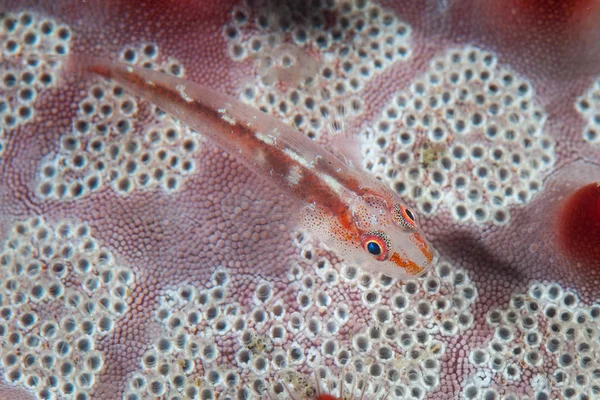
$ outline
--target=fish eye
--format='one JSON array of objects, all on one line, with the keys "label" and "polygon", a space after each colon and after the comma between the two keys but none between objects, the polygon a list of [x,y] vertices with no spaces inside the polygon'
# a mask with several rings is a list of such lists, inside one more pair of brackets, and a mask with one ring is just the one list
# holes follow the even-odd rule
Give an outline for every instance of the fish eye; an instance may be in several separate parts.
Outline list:
[{"label": "fish eye", "polygon": [[369,231],[361,236],[361,243],[364,249],[378,261],[385,261],[389,257],[391,245],[389,238],[384,232],[378,231]]},{"label": "fish eye", "polygon": [[382,253],[382,251],[381,247],[377,241],[371,240],[367,242],[367,246],[366,247],[369,253],[373,255],[378,256]]},{"label": "fish eye", "polygon": [[406,207],[401,204],[396,204],[392,213],[392,219],[403,228],[412,230],[417,228],[416,219],[414,214],[411,209]]}]

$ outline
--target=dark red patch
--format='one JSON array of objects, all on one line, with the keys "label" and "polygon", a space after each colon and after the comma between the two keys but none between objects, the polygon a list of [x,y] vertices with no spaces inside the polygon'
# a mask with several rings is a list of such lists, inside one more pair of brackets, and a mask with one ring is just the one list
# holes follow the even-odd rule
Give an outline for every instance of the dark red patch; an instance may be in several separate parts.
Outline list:
[{"label": "dark red patch", "polygon": [[484,42],[503,53],[515,58],[515,64],[523,63],[535,66],[537,72],[578,76],[583,72],[596,74],[599,55],[598,39],[600,35],[600,25],[597,20],[600,15],[600,2],[593,0],[515,0],[481,1],[463,0],[455,11],[456,19],[454,27],[460,26],[461,14],[471,15],[474,31],[479,31],[478,38],[484,38]]},{"label": "dark red patch", "polygon": [[326,394],[322,394],[317,396],[316,400],[338,400],[340,399],[332,395]]},{"label": "dark red patch", "polygon": [[[563,26],[565,29],[573,25],[573,28],[581,22],[591,12],[596,10],[597,4],[596,0],[506,0],[495,4],[499,16],[501,14],[508,18],[521,18],[532,23],[537,22],[538,27],[546,25]],[[534,29],[534,26],[530,26],[529,29]]]},{"label": "dark red patch", "polygon": [[548,40],[557,45],[568,45],[584,39],[587,35],[597,32],[597,25],[593,22],[598,15],[598,3],[592,0],[509,0],[500,2],[494,2],[492,8],[496,17],[495,21],[499,29],[516,30],[525,35],[530,35],[539,40]]},{"label": "dark red patch", "polygon": [[582,187],[576,191],[568,198],[564,202],[559,213],[557,224],[559,240],[562,252],[573,261],[581,263],[585,266],[595,269],[600,268],[600,183],[593,183]]}]

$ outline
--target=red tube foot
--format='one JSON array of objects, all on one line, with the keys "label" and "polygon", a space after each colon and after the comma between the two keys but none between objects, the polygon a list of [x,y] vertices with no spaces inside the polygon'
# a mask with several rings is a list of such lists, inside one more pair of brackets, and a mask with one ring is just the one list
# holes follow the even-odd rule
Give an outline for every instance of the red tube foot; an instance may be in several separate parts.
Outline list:
[{"label": "red tube foot", "polygon": [[558,221],[558,235],[562,252],[570,259],[592,268],[600,268],[600,182],[586,185],[574,192],[562,205]]}]

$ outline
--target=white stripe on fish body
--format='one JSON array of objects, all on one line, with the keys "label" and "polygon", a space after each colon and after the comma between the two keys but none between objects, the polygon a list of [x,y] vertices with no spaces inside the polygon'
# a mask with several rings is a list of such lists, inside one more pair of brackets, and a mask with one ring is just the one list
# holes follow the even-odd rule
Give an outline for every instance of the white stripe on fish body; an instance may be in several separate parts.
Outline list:
[{"label": "white stripe on fish body", "polygon": [[231,125],[235,125],[236,124],[236,120],[232,117],[226,114],[227,110],[228,109],[223,108],[219,108],[218,111],[218,113],[222,115],[221,117],[223,120]]},{"label": "white stripe on fish body", "polygon": [[308,169],[313,169],[316,162],[320,157],[320,156],[315,157],[312,161],[309,161],[301,156],[290,148],[286,147],[283,151],[287,156],[300,165]]},{"label": "white stripe on fish body", "polygon": [[[327,173],[318,172],[318,161],[324,158],[317,153],[312,160],[305,158],[289,147],[284,147],[283,152],[292,162],[289,167],[289,171],[286,177],[287,182],[292,186],[298,185],[303,177],[303,168],[314,173],[316,177],[324,183],[335,193],[339,196],[349,196],[348,190],[336,179]],[[255,137],[267,145],[275,148],[278,152],[282,151],[277,145],[277,137],[273,135],[256,132]],[[257,161],[262,163],[267,162],[263,158]],[[275,130],[275,133],[280,133]],[[269,172],[272,174],[272,170]]]},{"label": "white stripe on fish body", "polygon": [[255,132],[255,137],[262,142],[270,146],[275,146],[277,142],[277,137],[271,134],[264,134],[260,132]]},{"label": "white stripe on fish body", "polygon": [[286,179],[292,185],[297,185],[300,181],[303,175],[302,170],[299,166],[295,165],[290,169]]},{"label": "white stripe on fish body", "polygon": [[334,191],[337,195],[342,196],[346,193],[347,189],[337,180],[329,175],[322,173],[317,173],[317,176],[329,187]]},{"label": "white stripe on fish body", "polygon": [[[193,99],[185,92],[186,88],[185,85],[181,84],[180,84],[176,86],[176,88],[180,95],[185,101],[189,103],[193,101]],[[132,72],[134,71],[129,71]]]}]

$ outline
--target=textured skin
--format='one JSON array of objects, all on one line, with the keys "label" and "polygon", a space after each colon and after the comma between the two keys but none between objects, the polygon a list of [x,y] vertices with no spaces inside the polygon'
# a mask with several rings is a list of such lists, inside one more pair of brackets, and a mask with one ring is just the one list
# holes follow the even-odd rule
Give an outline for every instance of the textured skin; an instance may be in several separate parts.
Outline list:
[{"label": "textured skin", "polygon": [[[576,292],[583,303],[590,304],[600,298],[600,269],[596,263],[575,266],[559,245],[556,216],[563,212],[563,200],[600,177],[600,146],[581,139],[585,122],[573,107],[600,72],[598,34],[598,3],[575,0],[548,6],[543,2],[465,2],[423,2],[418,5],[382,2],[412,26],[414,33],[414,54],[409,64],[394,66],[368,82],[362,96],[366,111],[361,121],[373,121],[392,95],[425,70],[429,59],[437,52],[456,44],[470,43],[494,49],[501,61],[529,79],[549,116],[545,126],[556,142],[556,162],[553,170],[544,177],[544,189],[527,204],[511,208],[511,222],[505,226],[458,223],[446,209],[419,222],[440,254],[454,266],[466,269],[479,295],[473,309],[474,325],[468,330],[446,338],[439,385],[427,398],[442,399],[459,395],[475,369],[468,356],[473,347],[485,345],[493,332],[485,317],[492,308],[506,306],[512,293],[525,293],[531,282],[557,283]],[[290,288],[286,273],[290,267],[303,261],[287,227],[286,198],[243,169],[234,158],[208,145],[196,157],[197,171],[174,195],[158,190],[135,192],[124,198],[108,187],[78,201],[43,200],[34,192],[39,160],[58,149],[61,132],[69,131],[84,87],[57,87],[42,94],[36,104],[36,120],[7,134],[9,144],[0,157],[0,239],[4,242],[13,224],[39,214],[50,220],[71,218],[87,222],[99,240],[136,272],[129,312],[117,323],[114,331],[95,345],[105,355],[104,368],[95,385],[93,398],[112,399],[120,397],[131,373],[139,369],[140,359],[159,331],[153,316],[164,290],[186,283],[201,288],[211,287],[210,278],[216,267],[228,268],[230,280],[229,292],[234,301],[251,310],[256,286],[263,279],[272,283],[275,298],[294,305],[297,293]],[[58,2],[51,6],[32,4],[30,8],[59,18],[75,32],[70,51],[115,57],[125,46],[152,41],[165,53],[177,58],[186,68],[186,77],[235,96],[244,79],[256,76],[252,61],[234,62],[228,55],[221,27],[230,20],[231,5],[224,2],[152,2],[138,6],[131,2]],[[361,304],[361,292],[355,284],[335,286],[329,293],[335,303],[345,303],[357,311],[350,324],[338,334],[347,343],[372,321],[371,309]],[[0,0],[0,9],[19,10],[29,7],[17,1]],[[337,257],[322,250],[315,250],[339,269]],[[15,389],[0,385],[0,397],[13,398]],[[318,349],[319,345],[301,337],[300,344]],[[307,316],[327,314],[314,307]],[[222,339],[219,347],[240,346]],[[308,376],[312,369],[304,366],[297,368]],[[515,385],[525,391],[530,382]],[[529,21],[544,16],[534,27]],[[317,275],[308,266],[305,275]],[[232,362],[233,354],[224,357]]]}]

